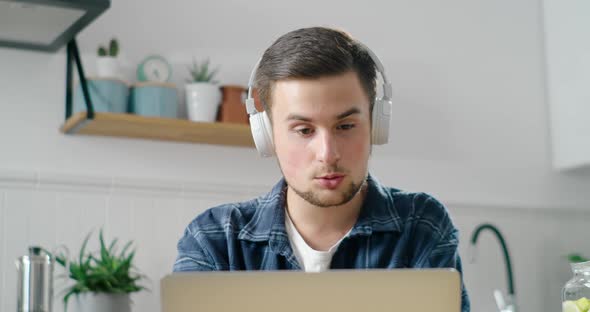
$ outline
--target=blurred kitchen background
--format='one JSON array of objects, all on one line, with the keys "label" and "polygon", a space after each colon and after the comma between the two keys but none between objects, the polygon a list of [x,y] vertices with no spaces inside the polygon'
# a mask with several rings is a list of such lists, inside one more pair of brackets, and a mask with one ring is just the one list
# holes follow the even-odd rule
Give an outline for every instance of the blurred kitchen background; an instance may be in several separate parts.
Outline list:
[{"label": "blurred kitchen background", "polygon": [[[590,22],[581,23],[576,14],[590,14],[590,4],[584,1],[530,0],[467,1],[403,0],[379,1],[250,1],[112,0],[111,8],[81,32],[77,39],[88,76],[95,72],[96,47],[114,37],[119,39],[121,55],[129,80],[134,80],[136,65],[149,54],[161,54],[173,65],[173,81],[178,87],[181,114],[185,80],[193,57],[210,59],[221,67],[217,79],[224,85],[246,85],[251,70],[262,53],[277,37],[293,29],[310,26],[341,27],[373,49],[384,64],[395,91],[390,144],[373,148],[370,171],[384,184],[410,191],[426,191],[441,200],[448,208],[461,234],[460,250],[464,266],[464,277],[474,312],[497,311],[492,290],[506,291],[506,273],[500,246],[490,232],[483,232],[478,241],[476,262],[469,262],[469,237],[477,225],[488,221],[502,230],[512,258],[515,290],[520,311],[558,311],[561,307],[561,288],[571,276],[567,254],[574,252],[590,255],[590,151],[590,128],[579,127],[575,137],[558,137],[559,128],[570,123],[590,122],[588,79],[590,75]],[[133,294],[133,311],[159,311],[159,280],[171,271],[176,252],[176,243],[188,223],[199,213],[216,204],[247,199],[267,192],[280,176],[276,160],[259,158],[254,148],[64,134],[58,131],[64,120],[65,47],[53,54],[0,47],[0,311],[16,310],[16,274],[14,262],[32,243],[50,247],[65,244],[76,253],[88,231],[103,228],[107,237],[136,242],[138,268],[150,277],[150,291]],[[587,154],[576,166],[564,169],[554,161],[556,153]],[[567,57],[575,66],[568,67],[559,54],[571,51],[566,44],[575,44],[586,53]],[[569,102],[585,98],[585,111],[563,113]],[[559,68],[575,68],[570,85]],[[575,140],[574,149],[560,150],[561,140]],[[425,303],[423,309],[436,310],[436,303]],[[60,300],[55,301],[54,311],[63,311]],[[559,97],[565,84],[569,96]],[[91,250],[98,247],[95,239],[90,240]]]}]

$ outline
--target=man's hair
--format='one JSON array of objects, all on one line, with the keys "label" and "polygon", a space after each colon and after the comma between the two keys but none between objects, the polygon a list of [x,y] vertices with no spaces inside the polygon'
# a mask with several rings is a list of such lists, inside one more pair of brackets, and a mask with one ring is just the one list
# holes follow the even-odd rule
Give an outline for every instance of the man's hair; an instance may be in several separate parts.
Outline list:
[{"label": "man's hair", "polygon": [[356,73],[369,100],[371,113],[376,95],[376,65],[364,46],[342,31],[321,27],[313,27],[311,28],[304,28],[292,31],[280,37],[264,52],[255,76],[255,85],[264,108],[270,116],[270,110],[272,106],[271,99],[274,85],[277,81],[291,79],[316,79],[321,77],[338,75],[351,71]]}]

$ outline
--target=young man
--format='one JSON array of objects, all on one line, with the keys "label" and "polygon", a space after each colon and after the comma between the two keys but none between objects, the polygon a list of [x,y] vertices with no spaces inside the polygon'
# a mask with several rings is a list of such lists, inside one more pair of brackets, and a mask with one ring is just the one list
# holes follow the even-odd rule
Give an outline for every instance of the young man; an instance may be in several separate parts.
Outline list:
[{"label": "young man", "polygon": [[[266,50],[258,66],[255,78],[261,101],[270,119],[275,153],[284,178],[266,195],[246,202],[224,205],[207,210],[189,224],[178,244],[178,254],[173,271],[224,270],[302,270],[314,272],[345,268],[416,268],[449,267],[462,271],[458,249],[458,234],[445,207],[433,197],[423,193],[410,193],[383,186],[367,172],[372,140],[372,113],[376,90],[376,65],[366,48],[345,33],[332,29],[315,27],[296,30],[282,36]],[[462,297],[462,311],[469,311],[469,299],[463,286]]]}]

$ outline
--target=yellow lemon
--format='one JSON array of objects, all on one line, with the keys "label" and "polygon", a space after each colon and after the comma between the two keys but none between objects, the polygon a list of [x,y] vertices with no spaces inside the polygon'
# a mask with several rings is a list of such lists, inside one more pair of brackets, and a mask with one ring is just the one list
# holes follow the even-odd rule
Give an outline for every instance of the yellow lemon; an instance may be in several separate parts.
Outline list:
[{"label": "yellow lemon", "polygon": [[587,312],[590,308],[590,300],[584,297],[582,297],[575,302],[577,306],[581,312]]},{"label": "yellow lemon", "polygon": [[562,312],[582,312],[578,307],[575,302],[576,301],[564,301],[562,304]]}]

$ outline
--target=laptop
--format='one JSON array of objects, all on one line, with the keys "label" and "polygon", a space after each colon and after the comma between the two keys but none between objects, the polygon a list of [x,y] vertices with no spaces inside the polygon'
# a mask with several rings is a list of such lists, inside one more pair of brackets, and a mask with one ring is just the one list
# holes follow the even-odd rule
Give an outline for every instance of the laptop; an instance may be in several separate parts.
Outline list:
[{"label": "laptop", "polygon": [[332,270],[320,273],[307,273],[300,271],[232,271],[171,273],[161,280],[161,312],[231,312],[241,311],[264,312],[331,312],[416,311],[461,312],[460,274],[454,269],[399,269],[389,270],[374,269],[370,270]]}]

